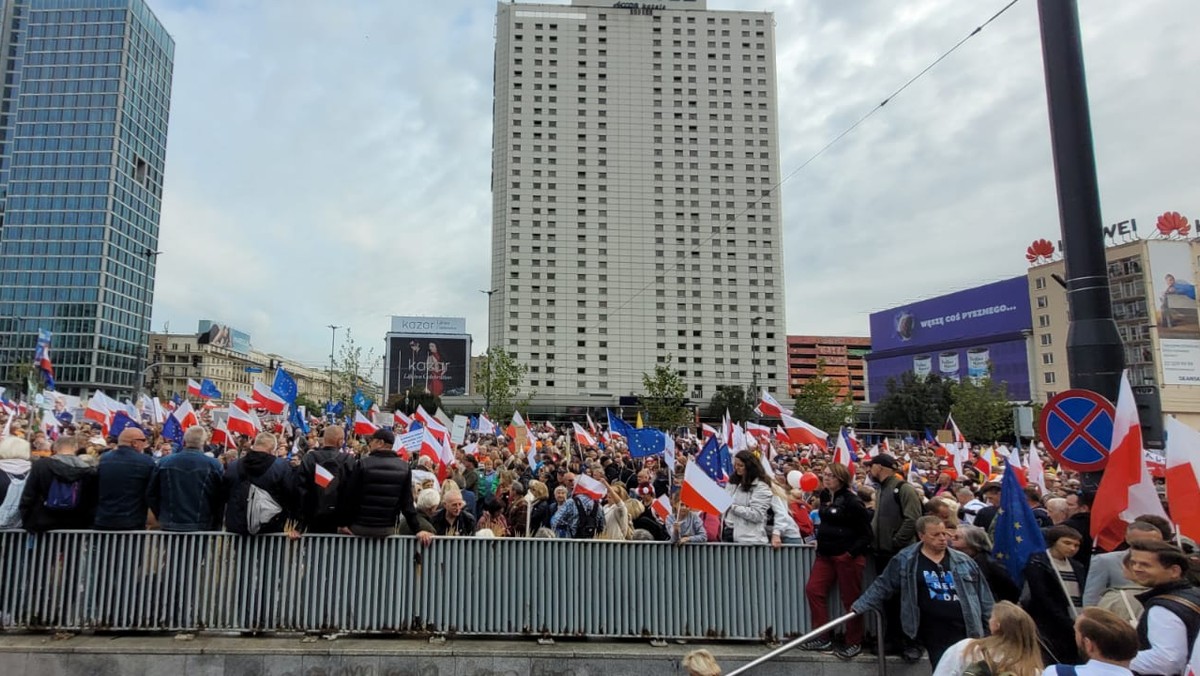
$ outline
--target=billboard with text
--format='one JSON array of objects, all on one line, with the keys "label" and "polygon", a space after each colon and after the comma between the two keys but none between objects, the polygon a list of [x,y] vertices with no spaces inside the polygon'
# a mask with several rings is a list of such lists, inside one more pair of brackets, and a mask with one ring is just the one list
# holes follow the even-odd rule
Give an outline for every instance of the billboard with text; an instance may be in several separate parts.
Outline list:
[{"label": "billboard with text", "polygon": [[388,398],[418,385],[436,396],[460,396],[469,393],[469,370],[471,340],[469,335],[421,335],[389,333],[386,338],[387,392]]},{"label": "billboard with text", "polygon": [[953,342],[1015,334],[1033,328],[1027,278],[1022,276],[874,313],[870,316],[871,348],[876,353],[897,350],[907,350]]}]

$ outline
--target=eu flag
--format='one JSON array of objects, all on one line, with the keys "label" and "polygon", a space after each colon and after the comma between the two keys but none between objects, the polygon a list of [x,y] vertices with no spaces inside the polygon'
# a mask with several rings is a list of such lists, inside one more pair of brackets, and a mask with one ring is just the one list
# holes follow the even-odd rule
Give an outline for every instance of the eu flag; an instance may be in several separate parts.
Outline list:
[{"label": "eu flag", "polygon": [[661,454],[665,451],[665,436],[660,430],[647,427],[639,429],[633,429],[627,439],[630,456],[634,458],[641,458]]},{"label": "eu flag", "polygon": [[306,435],[310,432],[310,428],[306,418],[306,412],[299,407],[292,405],[289,421],[294,429]]},{"label": "eu flag", "polygon": [[209,379],[206,378],[202,380],[200,394],[201,397],[207,399],[221,398],[221,393],[213,382]]},{"label": "eu flag", "polygon": [[177,418],[173,414],[168,416],[162,428],[161,436],[178,444],[182,444],[183,438],[183,430]]},{"label": "eu flag", "polygon": [[281,367],[277,369],[272,385],[271,391],[289,404],[294,404],[298,393],[297,384],[293,377]]},{"label": "eu flag", "polygon": [[618,416],[614,416],[610,409],[607,412],[608,423],[610,432],[614,433],[619,435],[627,440],[631,439],[635,430],[633,426],[626,422]]},{"label": "eu flag", "polygon": [[724,481],[726,477],[724,470],[720,452],[720,447],[715,436],[710,436],[697,456],[696,461],[698,465],[709,477],[715,481],[720,482]]},{"label": "eu flag", "polygon": [[110,436],[118,437],[127,428],[132,427],[142,429],[141,425],[137,423],[124,411],[120,411],[116,413],[110,426],[109,433]]},{"label": "eu flag", "polygon": [[355,390],[352,399],[355,407],[364,412],[370,409],[372,402],[368,399],[365,396],[360,390]]},{"label": "eu flag", "polygon": [[1001,484],[1001,501],[994,523],[994,545],[993,552],[997,560],[1005,566],[1010,576],[1019,588],[1023,583],[1023,570],[1031,555],[1046,550],[1046,545],[1037,521],[1011,463],[1007,462]]}]

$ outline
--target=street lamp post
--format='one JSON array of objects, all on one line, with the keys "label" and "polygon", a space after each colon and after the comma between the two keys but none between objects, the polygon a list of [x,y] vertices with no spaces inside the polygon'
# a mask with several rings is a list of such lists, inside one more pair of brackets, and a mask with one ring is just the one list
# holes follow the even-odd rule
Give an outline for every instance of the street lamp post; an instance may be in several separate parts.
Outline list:
[{"label": "street lamp post", "polygon": [[329,387],[328,404],[331,405],[333,397],[333,382],[334,360],[334,355],[336,339],[336,330],[341,327],[337,325],[327,325],[331,330],[331,347],[330,356],[329,379]]},{"label": "street lamp post", "polygon": [[491,347],[490,342],[490,303],[491,297],[498,289],[479,290],[488,297],[488,313],[487,328],[485,334],[488,346],[488,348],[485,352],[485,360],[486,370],[484,387],[485,391],[485,405],[484,410],[490,412],[491,376],[492,365],[490,359],[490,351]]},{"label": "street lamp post", "polygon": [[757,327],[764,317],[756,316],[751,319],[751,347],[752,385],[752,396],[757,398],[758,389],[757,382]]}]

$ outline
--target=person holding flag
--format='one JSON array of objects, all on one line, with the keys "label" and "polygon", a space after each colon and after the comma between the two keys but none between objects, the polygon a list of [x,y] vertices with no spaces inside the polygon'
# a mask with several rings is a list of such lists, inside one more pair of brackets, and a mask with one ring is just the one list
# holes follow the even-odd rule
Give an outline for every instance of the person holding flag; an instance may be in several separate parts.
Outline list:
[{"label": "person holding flag", "polygon": [[768,544],[767,526],[767,513],[771,507],[772,499],[771,482],[758,458],[747,449],[737,452],[733,460],[733,473],[725,490],[732,499],[732,504],[724,515],[723,541],[741,543]]},{"label": "person holding flag", "polygon": [[[342,526],[343,500],[342,488],[347,483],[356,463],[354,455],[341,452],[346,437],[344,428],[336,425],[330,425],[322,432],[322,446],[305,454],[297,469],[297,487],[299,507],[297,516],[302,531],[329,534],[337,532],[338,527]],[[323,476],[318,477],[318,466]]]}]

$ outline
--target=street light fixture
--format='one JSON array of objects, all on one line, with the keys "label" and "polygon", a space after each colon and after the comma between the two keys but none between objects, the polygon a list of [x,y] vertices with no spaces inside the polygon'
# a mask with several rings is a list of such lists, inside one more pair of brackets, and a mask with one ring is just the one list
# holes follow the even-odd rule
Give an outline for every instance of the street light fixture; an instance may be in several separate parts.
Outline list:
[{"label": "street light fixture", "polygon": [[498,289],[494,289],[487,290],[478,290],[488,296],[488,319],[487,319],[485,335],[488,346],[488,348],[485,352],[485,363],[487,371],[485,378],[485,405],[484,410],[490,412],[491,369],[490,354],[490,301],[492,296]]},{"label": "street light fixture", "polygon": [[763,320],[763,316],[756,316],[751,319],[751,347],[752,385],[752,396],[757,398],[758,394],[757,375],[757,325]]},{"label": "street light fixture", "polygon": [[331,347],[330,356],[329,379],[329,392],[327,405],[331,405],[333,397],[333,381],[334,359],[334,354],[336,338],[336,330],[341,327],[337,325],[327,325],[331,330]]}]

